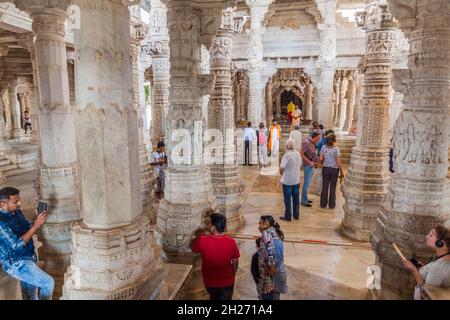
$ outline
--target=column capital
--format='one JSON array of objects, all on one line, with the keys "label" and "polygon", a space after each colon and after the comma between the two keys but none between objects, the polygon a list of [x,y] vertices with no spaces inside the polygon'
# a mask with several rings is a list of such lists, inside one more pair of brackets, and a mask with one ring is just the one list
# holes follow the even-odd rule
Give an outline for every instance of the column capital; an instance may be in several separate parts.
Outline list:
[{"label": "column capital", "polygon": [[368,31],[380,29],[391,28],[396,27],[397,25],[392,14],[389,12],[387,3],[383,1],[379,2],[375,1],[372,1],[366,5],[365,11],[355,13],[356,25],[366,32]]},{"label": "column capital", "polygon": [[387,4],[388,4],[388,9],[391,14],[399,21],[399,27],[402,31],[406,32],[411,31],[416,25],[416,21],[418,1],[416,0],[389,0]]},{"label": "column capital", "polygon": [[39,7],[32,10],[30,14],[33,20],[32,27],[33,31],[36,35],[43,34],[47,34],[58,35],[64,38],[65,34],[65,22],[68,16],[66,11],[64,11],[58,8],[47,8]]}]

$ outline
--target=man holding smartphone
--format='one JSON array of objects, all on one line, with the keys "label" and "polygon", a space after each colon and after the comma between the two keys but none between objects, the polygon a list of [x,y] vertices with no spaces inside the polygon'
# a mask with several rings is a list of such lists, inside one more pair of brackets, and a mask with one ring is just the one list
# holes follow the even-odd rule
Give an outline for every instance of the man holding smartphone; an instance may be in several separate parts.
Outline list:
[{"label": "man holding smartphone", "polygon": [[0,190],[0,264],[4,271],[21,282],[22,294],[24,300],[51,300],[54,288],[54,279],[37,266],[37,258],[32,238],[45,223],[48,215],[46,210],[37,214],[36,219],[32,222],[27,221],[20,209],[21,205],[19,190],[11,187],[7,187]]}]

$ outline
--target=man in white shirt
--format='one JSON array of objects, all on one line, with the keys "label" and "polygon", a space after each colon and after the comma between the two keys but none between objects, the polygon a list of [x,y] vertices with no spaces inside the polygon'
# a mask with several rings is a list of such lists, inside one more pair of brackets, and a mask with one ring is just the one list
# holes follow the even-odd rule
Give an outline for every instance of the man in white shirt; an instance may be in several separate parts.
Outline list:
[{"label": "man in white shirt", "polygon": [[295,150],[295,144],[293,140],[289,139],[286,144],[287,150],[286,154],[283,157],[280,166],[281,181],[283,188],[283,192],[285,208],[285,215],[279,218],[284,221],[291,221],[291,217],[297,220],[299,219],[299,193],[300,175],[300,171],[302,160],[299,152]]},{"label": "man in white shirt", "polygon": [[245,155],[245,165],[251,166],[253,164],[251,164],[253,159],[251,159],[252,155],[252,145],[253,141],[256,141],[256,131],[252,128],[252,124],[253,123],[249,122],[247,124],[247,128],[244,129],[244,137],[245,147],[244,151]]}]

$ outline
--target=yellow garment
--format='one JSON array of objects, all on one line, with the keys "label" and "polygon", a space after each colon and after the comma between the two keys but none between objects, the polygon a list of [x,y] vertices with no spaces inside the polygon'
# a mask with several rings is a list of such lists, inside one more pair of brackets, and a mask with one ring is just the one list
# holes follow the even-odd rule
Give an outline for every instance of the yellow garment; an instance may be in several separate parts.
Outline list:
[{"label": "yellow garment", "polygon": [[296,110],[296,108],[295,104],[291,103],[287,106],[287,111],[290,112],[294,112],[292,111]]},{"label": "yellow garment", "polygon": [[272,144],[273,130],[277,130],[278,136],[278,140],[281,140],[281,128],[277,123],[276,127],[272,125],[269,131],[268,145],[267,146],[267,147],[270,152],[272,148]]}]

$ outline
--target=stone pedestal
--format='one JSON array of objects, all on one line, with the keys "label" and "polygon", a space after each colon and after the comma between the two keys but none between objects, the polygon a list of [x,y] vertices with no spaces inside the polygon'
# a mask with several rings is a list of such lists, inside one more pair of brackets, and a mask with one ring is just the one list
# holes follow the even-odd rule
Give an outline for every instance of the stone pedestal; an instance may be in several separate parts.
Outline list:
[{"label": "stone pedestal", "polygon": [[72,231],[72,255],[70,268],[65,276],[64,299],[130,299],[139,289],[149,276],[152,269],[153,259],[148,216],[142,213],[141,185],[139,161],[139,132],[137,126],[137,112],[133,106],[132,86],[133,82],[132,67],[130,56],[130,14],[128,8],[121,3],[108,0],[77,0],[73,2],[81,8],[81,30],[74,30],[74,41],[78,56],[77,66],[75,70],[77,106],[77,144],[81,193],[81,213],[84,221],[74,224]]},{"label": "stone pedestal", "polygon": [[389,138],[388,140],[390,97],[390,82],[393,58],[392,51],[395,42],[396,30],[392,17],[387,11],[386,6],[380,5],[375,1],[368,4],[365,12],[360,14],[359,24],[366,32],[366,39],[367,45],[366,58],[367,68],[365,74],[362,99],[357,132],[356,144],[353,149],[349,168],[343,185],[341,189],[345,198],[344,210],[345,214],[342,225],[342,231],[348,236],[359,241],[369,241],[370,234],[375,228],[377,216],[385,200],[389,178]]},{"label": "stone pedestal", "polygon": [[41,199],[49,204],[49,217],[45,226],[41,230],[38,236],[43,245],[39,250],[39,259],[44,262],[44,270],[52,275],[56,282],[54,297],[60,297],[63,277],[70,262],[71,248],[71,240],[70,227],[71,223],[79,219],[79,212],[77,176],[77,156],[76,149],[74,115],[70,105],[67,66],[67,57],[65,40],[64,23],[67,17],[65,11],[55,8],[42,8],[33,10],[31,14],[33,21],[33,31],[35,36],[36,64],[36,75],[38,79],[40,95],[38,113],[39,125],[40,149],[39,153],[38,194]]},{"label": "stone pedestal", "polygon": [[222,25],[214,39],[211,51],[211,62],[210,69],[215,78],[215,83],[212,95],[210,101],[210,111],[208,116],[209,129],[217,129],[216,133],[221,135],[221,141],[214,141],[218,145],[222,144],[223,148],[215,151],[214,162],[210,167],[211,171],[211,180],[219,211],[227,217],[227,231],[237,231],[243,225],[243,217],[240,209],[241,205],[241,186],[239,178],[239,171],[236,159],[236,153],[234,139],[234,107],[231,94],[231,74],[232,26],[233,21],[231,12],[227,11],[223,17]]},{"label": "stone pedestal", "polygon": [[450,13],[448,0],[426,0],[418,3],[414,1],[407,4],[400,1],[389,1],[389,10],[400,22],[400,28],[405,33],[410,45],[408,60],[409,72],[402,72],[401,83],[393,88],[405,95],[404,104],[394,127],[394,158],[396,165],[396,170],[389,182],[387,200],[378,218],[375,231],[372,237],[372,245],[382,272],[381,284],[383,298],[397,297],[411,299],[415,282],[413,276],[406,270],[392,246],[392,242],[396,243],[407,257],[415,255],[420,260],[429,258],[431,253],[425,242],[426,235],[436,224],[443,223],[448,227],[450,212],[450,192],[448,180],[449,112],[450,97],[448,87],[450,76]]}]

